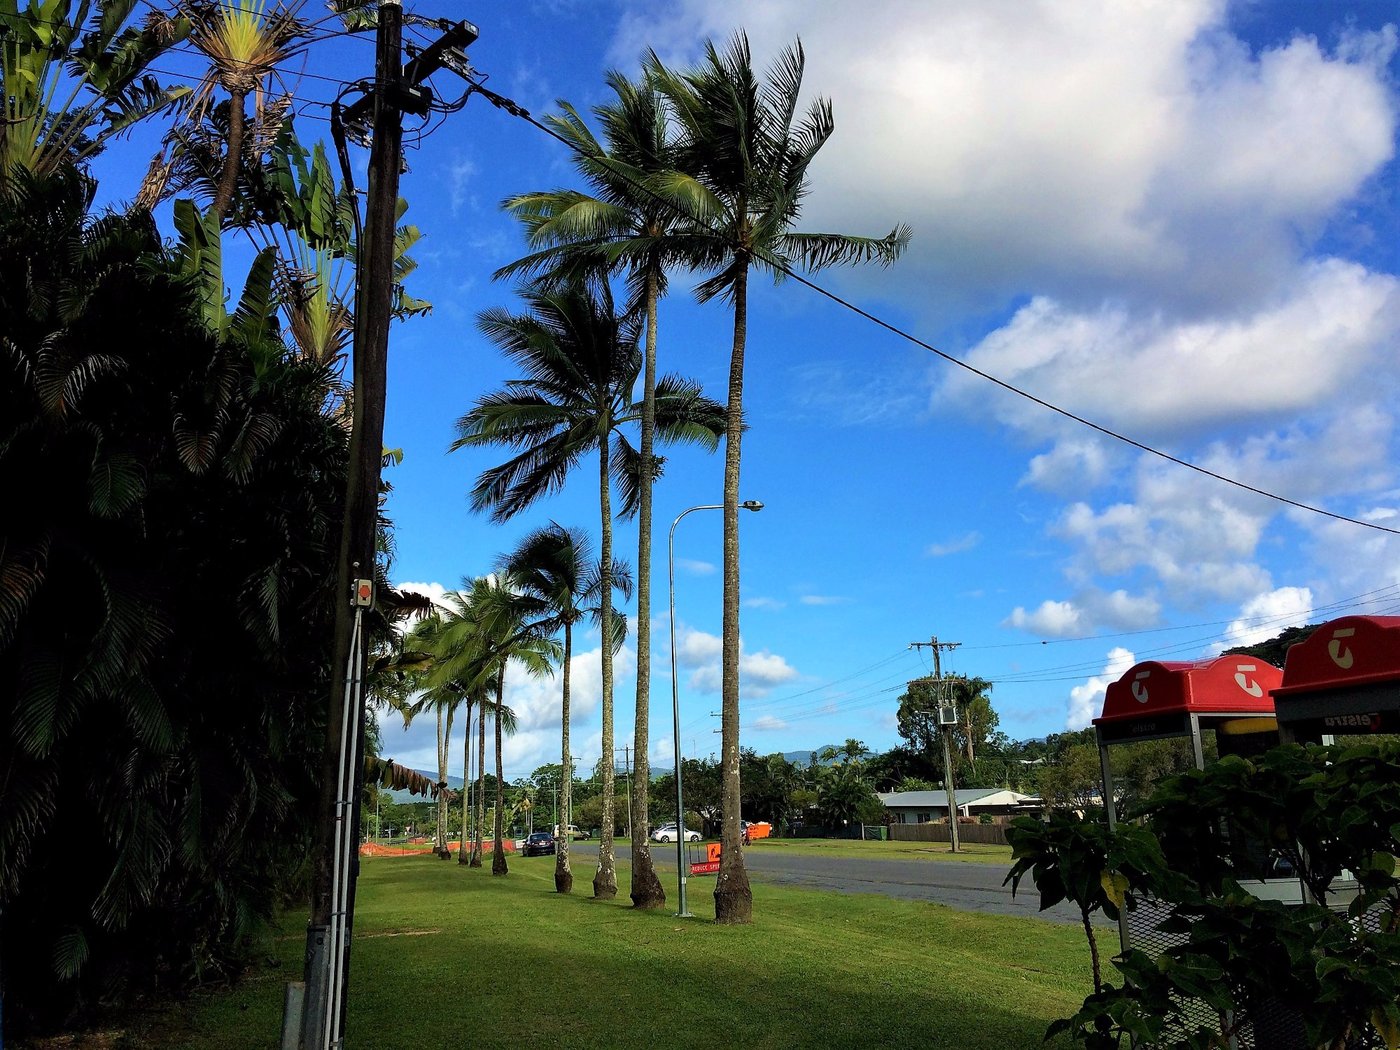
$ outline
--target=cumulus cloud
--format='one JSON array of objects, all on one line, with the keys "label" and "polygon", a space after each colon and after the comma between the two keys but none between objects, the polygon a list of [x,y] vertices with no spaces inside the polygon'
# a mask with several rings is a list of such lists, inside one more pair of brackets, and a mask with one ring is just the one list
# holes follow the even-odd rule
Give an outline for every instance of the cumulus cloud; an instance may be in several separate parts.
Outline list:
[{"label": "cumulus cloud", "polygon": [[[692,671],[687,680],[690,688],[707,693],[719,692],[722,684],[722,638],[684,626],[678,631],[677,654],[678,664]],[[795,679],[799,674],[785,658],[766,649],[755,652],[746,652],[742,638],[739,668],[741,689],[745,695],[759,697],[766,695],[775,687]]]},{"label": "cumulus cloud", "polygon": [[1083,633],[1086,627],[1081,611],[1070,602],[1064,601],[1047,600],[1034,610],[1029,612],[1019,605],[1003,623],[1009,626],[1047,637],[1072,637]]},{"label": "cumulus cloud", "polygon": [[1080,432],[1072,432],[1056,442],[1050,451],[1033,456],[1020,484],[1063,495],[1082,491],[1087,487],[1097,487],[1107,479],[1112,459],[1102,440],[1092,436],[1086,437]]},{"label": "cumulus cloud", "polygon": [[677,565],[687,573],[700,576],[713,575],[718,569],[713,563],[701,560],[681,558],[677,560]]},{"label": "cumulus cloud", "polygon": [[1122,589],[1107,592],[1091,587],[1078,592],[1072,600],[1047,600],[1030,612],[1018,605],[1003,622],[1003,626],[1019,629],[1038,636],[1057,638],[1077,637],[1097,628],[1110,628],[1129,631],[1142,629],[1156,623],[1161,609],[1159,602],[1150,595],[1133,595]]},{"label": "cumulus cloud", "polygon": [[[1007,324],[985,337],[966,357],[977,367],[1082,416],[1141,437],[1191,433],[1206,427],[1252,420],[1284,420],[1328,402],[1344,391],[1354,396],[1358,377],[1371,374],[1400,330],[1400,281],[1342,260],[1324,259],[1309,263],[1275,289],[1268,301],[1245,313],[1222,313],[1205,319],[1173,319],[1159,312],[1141,317],[1116,304],[1080,311],[1041,295],[1020,309]],[[1063,422],[1027,400],[1002,396],[987,400],[983,382],[962,371],[951,377],[942,395],[981,407],[988,404],[1000,419],[1034,436],[1056,433]],[[1060,456],[1083,455],[1083,436],[1075,435],[1075,444]]]},{"label": "cumulus cloud", "polygon": [[1137,662],[1134,654],[1126,648],[1116,647],[1109,651],[1103,671],[1070,690],[1066,728],[1074,732],[1087,727],[1093,718],[1100,715],[1107,685],[1116,680]]},{"label": "cumulus cloud", "polygon": [[807,53],[806,85],[833,99],[837,131],[814,165],[815,191],[805,211],[812,228],[878,233],[907,220],[917,233],[907,258],[887,276],[853,273],[846,279],[917,288],[924,300],[953,294],[976,300],[1033,287],[1072,299],[1109,289],[1129,299],[1146,293],[1197,307],[1257,296],[1293,261],[1299,228],[1331,212],[1392,156],[1394,111],[1384,67],[1394,46],[1393,32],[1346,35],[1333,50],[1304,35],[1254,54],[1229,32],[1230,6],[1220,0],[1058,3],[1053,0],[908,0],[871,5],[824,5],[818,18],[807,0],[771,0],[757,5],[690,0],[661,8],[634,2],[617,35],[613,56],[625,65],[651,45],[668,61],[689,63],[706,37],[722,40],[742,22],[760,65],[800,34]]},{"label": "cumulus cloud", "polygon": [[764,715],[754,720],[751,724],[752,728],[759,731],[774,731],[783,730],[788,727],[788,723],[776,717],[768,715]]},{"label": "cumulus cloud", "polygon": [[1226,630],[1224,639],[1213,647],[1218,653],[1230,648],[1256,644],[1275,636],[1287,627],[1305,625],[1312,617],[1313,597],[1310,588],[1285,586],[1260,594],[1242,604],[1239,617],[1232,622]]}]

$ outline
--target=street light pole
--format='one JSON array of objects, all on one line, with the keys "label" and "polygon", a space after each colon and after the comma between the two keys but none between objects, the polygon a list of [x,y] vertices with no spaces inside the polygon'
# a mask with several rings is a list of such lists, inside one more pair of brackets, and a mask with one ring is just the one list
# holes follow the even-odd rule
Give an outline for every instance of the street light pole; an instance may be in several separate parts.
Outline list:
[{"label": "street light pole", "polygon": [[[678,917],[694,917],[688,910],[686,897],[685,832],[678,692],[675,621],[674,538],[677,525],[689,513],[700,510],[723,510],[723,504],[695,506],[682,511],[674,520],[669,532],[668,549],[670,661],[673,707],[673,732],[677,812]],[[762,501],[747,500],[740,504],[740,508],[755,512],[764,508]]]}]

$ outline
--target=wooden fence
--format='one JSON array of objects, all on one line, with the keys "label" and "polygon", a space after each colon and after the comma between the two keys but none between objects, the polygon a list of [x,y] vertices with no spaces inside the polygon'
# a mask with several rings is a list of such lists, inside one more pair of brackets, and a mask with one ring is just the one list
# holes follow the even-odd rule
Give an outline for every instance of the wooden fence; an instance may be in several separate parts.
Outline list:
[{"label": "wooden fence", "polygon": [[[895,841],[936,842],[946,843],[950,841],[950,826],[946,823],[904,824],[890,824],[890,838]],[[1007,845],[1006,824],[958,824],[960,842],[969,843]]]}]

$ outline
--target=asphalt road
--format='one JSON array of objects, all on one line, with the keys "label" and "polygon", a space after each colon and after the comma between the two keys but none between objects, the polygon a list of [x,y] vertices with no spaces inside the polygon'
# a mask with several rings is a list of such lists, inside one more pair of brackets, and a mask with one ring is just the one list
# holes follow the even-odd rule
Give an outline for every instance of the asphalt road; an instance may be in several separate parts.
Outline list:
[{"label": "asphalt road", "polygon": [[[853,858],[769,851],[758,845],[746,849],[745,860],[750,875],[771,883],[850,893],[869,893],[898,898],[933,901],[960,910],[1038,918],[1050,921],[1077,924],[1081,921],[1077,909],[1062,903],[1043,913],[1038,910],[1038,894],[1033,885],[1025,883],[1014,899],[1009,888],[1001,884],[1007,872],[1001,865],[928,859]],[[671,881],[675,879],[675,845],[653,846],[652,855],[659,872],[670,872]],[[570,857],[596,864],[597,842],[573,842]],[[688,889],[692,895],[709,881],[703,876],[691,876]],[[620,845],[615,852],[619,861],[630,861],[630,848]]]}]

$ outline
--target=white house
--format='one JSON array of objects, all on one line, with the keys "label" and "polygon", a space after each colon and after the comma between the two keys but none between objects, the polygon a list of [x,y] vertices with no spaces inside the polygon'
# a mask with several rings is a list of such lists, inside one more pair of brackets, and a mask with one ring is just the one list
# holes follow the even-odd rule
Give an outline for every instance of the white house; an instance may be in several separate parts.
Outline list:
[{"label": "white house", "polygon": [[[879,793],[878,797],[891,815],[891,823],[914,824],[946,819],[948,806],[947,791],[942,789],[929,791],[914,791]],[[1021,802],[1034,797],[1011,790],[996,788],[964,788],[955,791],[958,813],[962,816],[978,816],[985,813],[994,816],[1014,815],[1026,811]]]}]

